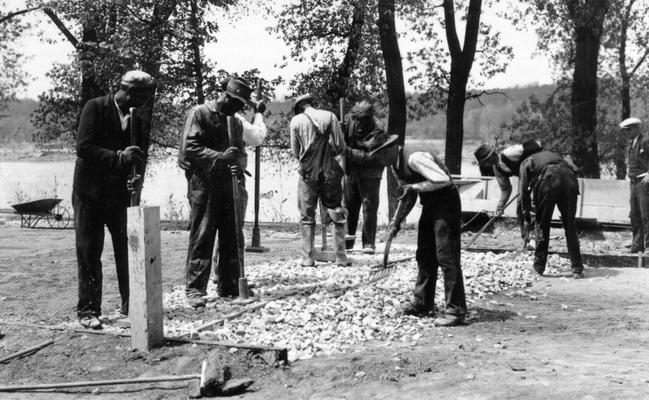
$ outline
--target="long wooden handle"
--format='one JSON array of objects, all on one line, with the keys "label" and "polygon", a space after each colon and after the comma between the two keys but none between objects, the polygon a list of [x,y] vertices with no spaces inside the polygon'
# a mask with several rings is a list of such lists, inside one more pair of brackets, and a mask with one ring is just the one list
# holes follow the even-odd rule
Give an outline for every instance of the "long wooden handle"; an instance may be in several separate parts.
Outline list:
[{"label": "long wooden handle", "polygon": [[[480,235],[490,226],[494,223],[496,219],[500,217],[499,215],[495,215],[478,231],[465,247],[466,248],[467,248],[471,247]],[[507,208],[515,199],[519,197],[519,193],[517,193],[517,194],[513,196],[503,208],[503,210]]]},{"label": "long wooden handle", "polygon": [[108,380],[98,381],[79,381],[64,383],[37,384],[29,385],[0,386],[0,392],[7,392],[31,390],[67,388],[95,386],[102,386],[126,384],[151,383],[156,382],[162,382],[183,381],[195,379],[201,379],[201,375],[197,374],[193,374],[191,375],[165,376],[153,377]]},{"label": "long wooden handle", "polygon": [[37,351],[54,343],[54,340],[49,340],[23,350],[4,357],[0,359],[0,364],[16,358],[33,353]]},{"label": "long wooden handle", "polygon": [[[135,134],[134,129],[134,116],[136,108],[130,106],[129,110],[130,140],[130,146],[136,146]],[[137,194],[134,189],[130,194],[130,206],[137,206]],[[131,179],[134,179],[137,174],[137,168],[134,164],[131,168]]]},{"label": "long wooden handle", "polygon": [[[242,255],[240,250],[239,233],[241,225],[240,222],[239,207],[238,177],[233,173],[231,178],[232,180],[233,206],[233,211],[235,226],[235,240],[237,258],[240,274],[240,279],[245,277],[244,265],[242,261]],[[228,116],[227,121],[228,133],[231,146],[235,146],[237,142],[235,139],[235,135],[234,116]]]}]

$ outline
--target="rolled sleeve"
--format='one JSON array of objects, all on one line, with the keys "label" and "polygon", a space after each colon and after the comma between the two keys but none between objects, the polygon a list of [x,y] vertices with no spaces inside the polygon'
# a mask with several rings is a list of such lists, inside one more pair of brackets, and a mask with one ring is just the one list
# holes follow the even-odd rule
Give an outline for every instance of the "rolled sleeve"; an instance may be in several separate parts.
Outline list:
[{"label": "rolled sleeve", "polygon": [[264,122],[262,114],[258,113],[254,115],[252,123],[248,122],[244,117],[237,113],[236,116],[241,123],[243,128],[242,137],[245,143],[253,147],[257,147],[263,143],[267,135],[267,128]]},{"label": "rolled sleeve", "polygon": [[302,150],[302,145],[299,134],[299,129],[295,117],[291,121],[289,126],[290,140],[292,153],[295,158],[299,160],[301,156]]},{"label": "rolled sleeve", "polygon": [[430,153],[422,152],[416,152],[411,154],[408,160],[408,164],[411,169],[426,178],[427,180],[423,182],[419,182],[411,185],[417,192],[429,192],[448,184],[452,181],[450,177]]}]

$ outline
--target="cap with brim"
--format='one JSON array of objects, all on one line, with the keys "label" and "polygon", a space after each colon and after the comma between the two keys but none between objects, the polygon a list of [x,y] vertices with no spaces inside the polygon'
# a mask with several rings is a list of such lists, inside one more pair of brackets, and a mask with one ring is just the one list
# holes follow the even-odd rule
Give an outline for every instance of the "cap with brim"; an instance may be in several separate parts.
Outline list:
[{"label": "cap with brim", "polygon": [[143,71],[139,70],[133,70],[125,73],[121,80],[121,85],[127,86],[138,89],[148,89],[152,88],[154,84],[154,80],[151,75]]},{"label": "cap with brim", "polygon": [[641,120],[637,118],[633,117],[626,119],[619,124],[620,128],[623,129],[627,128],[631,126],[641,124]]},{"label": "cap with brim", "polygon": [[488,159],[495,151],[495,149],[486,144],[482,144],[474,151],[474,155],[479,163],[481,163]]},{"label": "cap with brim", "polygon": [[252,91],[253,89],[240,80],[236,78],[231,78],[227,84],[225,89],[225,93],[232,97],[237,99],[248,105],[254,105],[250,99]]},{"label": "cap with brim", "polygon": [[313,99],[312,95],[308,94],[304,94],[297,97],[294,103],[293,108],[294,113],[297,114],[297,108],[300,104],[302,102],[306,101],[310,100],[309,101]]}]

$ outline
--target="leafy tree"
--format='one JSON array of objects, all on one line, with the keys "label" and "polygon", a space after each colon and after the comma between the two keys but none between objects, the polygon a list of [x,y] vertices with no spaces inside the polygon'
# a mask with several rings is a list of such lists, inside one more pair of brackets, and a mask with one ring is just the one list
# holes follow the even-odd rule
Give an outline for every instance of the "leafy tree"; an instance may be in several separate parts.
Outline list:
[{"label": "leafy tree", "polygon": [[19,90],[25,86],[27,76],[22,67],[24,57],[16,43],[24,31],[29,28],[29,25],[21,20],[20,16],[30,11],[30,8],[26,9],[9,11],[6,2],[1,2],[0,7],[0,110],[5,109],[9,102],[14,101]]},{"label": "leafy tree", "polygon": [[[446,134],[445,162],[452,173],[460,173],[464,132],[464,108],[467,99],[476,98],[489,92],[481,90],[483,79],[505,71],[507,63],[512,57],[511,47],[501,44],[499,33],[481,20],[483,0],[471,0],[458,5],[452,0],[443,0],[441,5],[433,0],[407,2],[405,7],[413,30],[427,46],[409,54],[408,58],[412,65],[409,69],[413,74],[409,81],[422,93],[418,98],[427,110],[445,108],[447,122]],[[462,11],[465,27],[463,43],[459,39],[456,15],[456,11]],[[472,77],[471,72],[475,62],[479,67]],[[443,37],[436,28],[437,25],[444,27]],[[476,91],[467,90],[469,86],[474,87]],[[487,7],[494,2],[486,2]]]}]

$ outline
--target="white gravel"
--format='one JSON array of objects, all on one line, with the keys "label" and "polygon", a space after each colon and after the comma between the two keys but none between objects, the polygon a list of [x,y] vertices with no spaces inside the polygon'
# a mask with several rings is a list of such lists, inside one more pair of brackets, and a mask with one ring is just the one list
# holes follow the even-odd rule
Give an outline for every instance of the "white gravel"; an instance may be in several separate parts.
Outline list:
[{"label": "white gravel", "polygon": [[[248,281],[256,284],[256,294],[262,302],[283,293],[284,298],[271,301],[263,308],[198,334],[199,338],[260,345],[285,347],[289,349],[289,360],[303,359],[356,349],[371,341],[405,344],[413,344],[420,340],[425,329],[433,329],[432,319],[402,316],[400,307],[411,295],[416,275],[416,264],[414,260],[399,265],[390,276],[373,284],[356,286],[367,279],[370,265],[380,262],[381,256],[354,256],[354,267],[343,268],[330,264],[320,264],[315,268],[301,268],[298,260],[258,264],[247,267]],[[533,253],[475,253],[462,251],[462,261],[469,314],[473,302],[495,293],[504,292],[514,295],[530,296],[525,290],[537,276],[531,269]],[[197,327],[208,321],[165,321],[165,335],[194,334]],[[165,294],[164,308],[187,307],[183,287],[178,287],[171,293]],[[570,260],[551,254],[546,274],[570,271]],[[217,309],[231,301],[217,298],[211,284],[208,290],[208,309]],[[414,255],[414,247],[402,246],[391,253],[391,260]],[[437,307],[443,311],[443,277],[439,270],[436,298]]]}]

